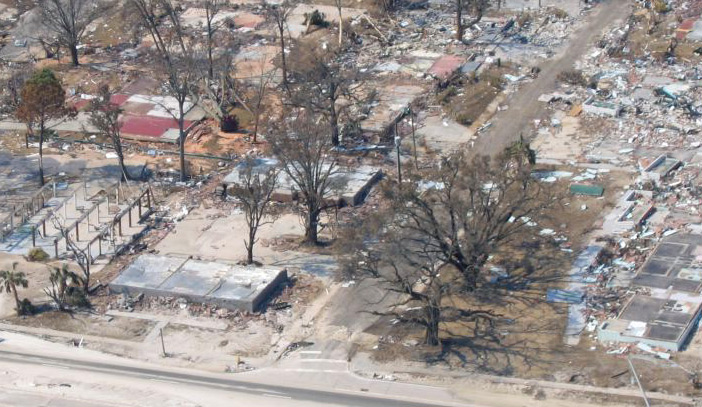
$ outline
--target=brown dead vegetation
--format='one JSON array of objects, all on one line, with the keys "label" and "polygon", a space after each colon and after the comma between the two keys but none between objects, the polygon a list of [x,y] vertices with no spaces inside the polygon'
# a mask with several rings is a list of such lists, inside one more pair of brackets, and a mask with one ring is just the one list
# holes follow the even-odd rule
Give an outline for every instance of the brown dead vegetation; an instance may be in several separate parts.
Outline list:
[{"label": "brown dead vegetation", "polygon": [[478,75],[464,76],[455,76],[444,88],[439,90],[436,97],[437,102],[441,104],[457,122],[468,126],[475,122],[485,110],[502,91],[504,84],[504,74],[513,72],[511,67],[506,64],[501,67],[492,67]]}]

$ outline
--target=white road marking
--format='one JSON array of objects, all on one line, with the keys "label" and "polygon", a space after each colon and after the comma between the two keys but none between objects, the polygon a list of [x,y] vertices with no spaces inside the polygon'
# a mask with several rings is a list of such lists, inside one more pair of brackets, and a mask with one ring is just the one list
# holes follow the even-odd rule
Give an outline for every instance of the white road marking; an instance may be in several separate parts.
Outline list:
[{"label": "white road marking", "polygon": [[170,380],[154,378],[150,378],[149,380],[154,381],[166,383],[173,384],[180,384],[179,382]]},{"label": "white road marking", "polygon": [[299,368],[297,369],[276,369],[280,371],[293,372],[314,373],[347,373],[347,371],[345,370],[313,369],[309,369]]},{"label": "white road marking", "polygon": [[262,396],[269,397],[285,399],[292,399],[292,397],[288,396],[272,394],[267,393],[263,393]]},{"label": "white road marking", "polygon": [[41,363],[42,366],[57,368],[64,369],[70,369],[70,367],[61,365],[51,364],[45,363]]}]

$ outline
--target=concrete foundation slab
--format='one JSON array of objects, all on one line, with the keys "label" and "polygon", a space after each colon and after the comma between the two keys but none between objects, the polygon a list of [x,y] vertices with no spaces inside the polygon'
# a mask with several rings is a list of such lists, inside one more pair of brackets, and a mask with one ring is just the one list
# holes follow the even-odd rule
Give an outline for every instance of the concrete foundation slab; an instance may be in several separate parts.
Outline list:
[{"label": "concrete foundation slab", "polygon": [[199,261],[186,258],[146,254],[139,257],[129,265],[124,270],[109,286],[112,292],[134,295],[141,293],[147,296],[168,296],[184,298],[192,302],[215,304],[228,309],[236,309],[252,312],[257,311],[265,301],[279,285],[287,279],[287,270],[281,269],[250,267],[218,262]]}]

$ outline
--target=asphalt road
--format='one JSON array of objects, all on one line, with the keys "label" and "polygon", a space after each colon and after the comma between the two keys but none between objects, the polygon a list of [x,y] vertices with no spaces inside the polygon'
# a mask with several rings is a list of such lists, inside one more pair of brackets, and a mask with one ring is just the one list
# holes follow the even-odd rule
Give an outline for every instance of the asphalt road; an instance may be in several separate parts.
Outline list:
[{"label": "asphalt road", "polygon": [[286,399],[297,402],[306,401],[324,405],[360,406],[367,407],[390,407],[394,406],[411,407],[428,407],[454,405],[458,404],[435,404],[385,398],[363,394],[361,389],[355,394],[314,389],[296,388],[287,387],[283,385],[253,383],[245,380],[216,378],[194,374],[179,373],[162,370],[134,367],[98,362],[91,362],[44,356],[38,356],[6,351],[0,351],[0,362],[20,363],[26,365],[38,365],[63,369],[74,369],[86,372],[103,373],[142,379],[155,380],[170,383],[202,387],[231,392],[233,396],[237,393],[258,396],[275,395],[277,399],[275,406],[284,406]]},{"label": "asphalt road", "polygon": [[475,141],[472,151],[476,154],[489,155],[493,156],[502,151],[512,143],[518,140],[521,134],[528,140],[532,136],[534,120],[540,119],[545,111],[545,104],[537,101],[538,97],[545,93],[549,93],[556,90],[557,83],[556,78],[562,72],[573,69],[573,64],[585,54],[592,50],[591,46],[607,29],[611,28],[616,21],[626,18],[629,14],[632,1],[627,0],[603,0],[586,19],[585,23],[575,31],[561,53],[553,58],[543,61],[540,65],[541,72],[535,80],[524,85],[507,101],[508,110],[497,113],[492,120],[492,126]]}]

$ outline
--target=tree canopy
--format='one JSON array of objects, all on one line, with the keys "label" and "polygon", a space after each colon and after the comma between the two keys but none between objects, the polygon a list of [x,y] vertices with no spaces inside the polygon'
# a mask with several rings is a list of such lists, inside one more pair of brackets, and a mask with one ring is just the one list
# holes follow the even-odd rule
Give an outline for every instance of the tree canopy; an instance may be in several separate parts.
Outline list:
[{"label": "tree canopy", "polygon": [[24,84],[21,91],[21,101],[15,113],[16,118],[27,125],[27,136],[38,136],[39,146],[39,172],[40,184],[44,185],[43,160],[43,146],[50,121],[62,118],[70,114],[71,110],[65,106],[65,92],[60,81],[50,69],[45,68],[35,72]]}]

